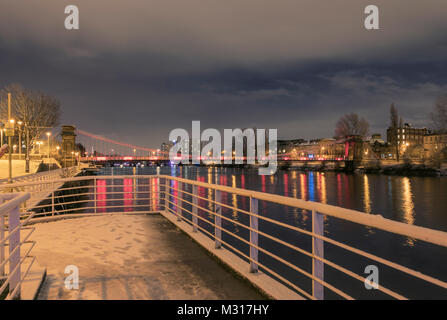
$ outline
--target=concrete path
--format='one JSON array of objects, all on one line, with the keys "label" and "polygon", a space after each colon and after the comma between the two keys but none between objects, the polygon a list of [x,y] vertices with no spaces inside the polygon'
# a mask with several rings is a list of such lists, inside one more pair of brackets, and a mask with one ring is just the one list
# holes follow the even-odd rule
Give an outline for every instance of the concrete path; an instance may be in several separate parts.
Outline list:
[{"label": "concrete path", "polygon": [[[195,243],[160,215],[109,215],[111,216],[90,217],[35,224],[36,230],[32,237],[38,243],[31,253],[37,257],[38,264],[47,267],[48,274],[38,298],[43,299],[254,299],[263,299],[260,294],[220,265]],[[65,290],[64,279],[69,274],[64,273],[66,265],[76,265],[79,269],[79,290]]]}]

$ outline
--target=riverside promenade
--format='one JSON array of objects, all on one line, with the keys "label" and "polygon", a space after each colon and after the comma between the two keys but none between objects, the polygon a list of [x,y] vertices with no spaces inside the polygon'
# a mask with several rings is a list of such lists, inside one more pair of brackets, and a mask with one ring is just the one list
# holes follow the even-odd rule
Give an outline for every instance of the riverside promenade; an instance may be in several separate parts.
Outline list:
[{"label": "riverside promenade", "polygon": [[[7,232],[0,234],[0,245],[9,242],[7,251],[0,248],[0,266],[5,266],[9,260],[9,270],[1,270],[6,280],[0,287],[0,293],[10,284],[7,299],[258,299],[266,298],[279,299],[354,299],[372,293],[365,290],[365,274],[354,272],[356,266],[377,264],[388,267],[387,275],[373,294],[373,298],[407,299],[423,290],[430,290],[438,299],[446,294],[447,285],[443,273],[435,277],[429,265],[421,269],[403,265],[397,257],[384,258],[356,247],[356,243],[344,243],[336,239],[337,233],[325,233],[327,219],[333,219],[359,227],[379,230],[379,241],[387,233],[396,239],[424,242],[434,248],[437,257],[446,253],[447,233],[391,220],[384,217],[301,199],[165,175],[154,175],[82,176],[54,179],[47,182],[21,182],[8,184],[7,189],[23,188],[24,192],[2,194],[4,202],[0,206],[0,217]],[[289,224],[270,214],[272,206],[299,211],[312,221],[305,226]],[[22,205],[41,191],[37,187],[43,184],[62,186],[31,209]],[[75,266],[79,271],[79,288],[70,289],[65,283],[70,272],[66,270],[67,266]],[[34,294],[29,294],[29,274],[39,281]],[[408,290],[409,280],[418,283],[419,290]],[[353,279],[356,286],[349,286],[339,279]],[[239,207],[237,203],[249,203],[248,209]],[[350,258],[340,261],[333,258],[345,258],[348,252]],[[404,282],[396,281],[398,277],[408,279]],[[339,254],[333,256],[335,246]],[[335,278],[332,269],[337,271]]]},{"label": "riverside promenade", "polygon": [[[265,298],[256,290],[220,264],[189,238],[159,214],[149,215],[110,215],[63,220],[36,224],[33,236],[36,246],[33,251],[38,263],[47,268],[47,275],[39,295],[38,299],[169,299],[203,300],[222,299],[260,299]],[[66,265],[76,265],[79,270],[79,290],[67,290],[63,280],[68,276],[64,272]]]}]

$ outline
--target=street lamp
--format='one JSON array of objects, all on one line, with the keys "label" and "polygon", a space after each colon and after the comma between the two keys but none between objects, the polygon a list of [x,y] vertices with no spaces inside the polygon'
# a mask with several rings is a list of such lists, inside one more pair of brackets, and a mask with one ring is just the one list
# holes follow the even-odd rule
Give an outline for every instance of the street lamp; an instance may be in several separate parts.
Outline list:
[{"label": "street lamp", "polygon": [[6,128],[2,128],[0,131],[1,138],[0,141],[1,139],[0,146],[1,148],[3,145],[3,134],[6,130]]},{"label": "street lamp", "polygon": [[48,170],[50,170],[50,140],[51,132],[47,132],[46,134],[48,138]]},{"label": "street lamp", "polygon": [[21,159],[22,149],[22,132],[21,127],[23,123],[22,121],[18,121],[17,123],[18,125],[18,129],[19,145],[19,159]]},{"label": "street lamp", "polygon": [[80,159],[79,158],[79,152],[76,152],[75,154],[77,158],[77,165],[79,166]]}]

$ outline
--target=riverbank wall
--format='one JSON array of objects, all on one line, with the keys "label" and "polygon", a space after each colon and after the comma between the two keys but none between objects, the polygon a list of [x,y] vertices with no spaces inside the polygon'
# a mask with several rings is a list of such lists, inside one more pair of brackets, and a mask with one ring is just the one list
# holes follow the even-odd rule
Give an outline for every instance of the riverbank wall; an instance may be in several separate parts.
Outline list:
[{"label": "riverbank wall", "polygon": [[437,167],[431,166],[430,164],[405,162],[387,161],[367,161],[348,163],[340,162],[342,163],[319,161],[305,162],[283,163],[279,163],[279,169],[281,170],[318,171],[329,171],[355,173],[371,173],[391,175],[420,176],[447,176],[447,163],[444,163]]}]

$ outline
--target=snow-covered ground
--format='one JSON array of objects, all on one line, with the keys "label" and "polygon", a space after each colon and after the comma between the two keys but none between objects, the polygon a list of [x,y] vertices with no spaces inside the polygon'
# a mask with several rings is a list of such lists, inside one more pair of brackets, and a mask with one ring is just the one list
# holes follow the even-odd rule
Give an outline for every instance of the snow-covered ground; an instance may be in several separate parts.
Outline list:
[{"label": "snow-covered ground", "polygon": [[[13,177],[21,176],[27,174],[25,171],[25,167],[26,163],[25,160],[13,160],[12,163],[12,173]],[[8,178],[9,174],[9,163],[7,159],[4,159],[0,160],[0,179],[3,179]],[[41,161],[42,160],[30,160],[30,173],[34,173],[36,172]],[[50,162],[60,166],[58,162],[53,158],[50,158]],[[44,163],[48,163],[48,159],[43,159]]]},{"label": "snow-covered ground", "polygon": [[[12,163],[12,171],[13,177],[24,175],[26,174],[25,169],[25,160],[13,160]],[[8,178],[9,172],[9,164],[8,160],[0,160],[0,179]],[[30,173],[34,173],[36,172],[39,165],[40,161],[38,161],[32,160],[34,161],[30,161]]]},{"label": "snow-covered ground", "polygon": [[[234,276],[209,256],[195,243],[160,215],[105,215],[98,217],[88,217],[35,224],[36,229],[31,238],[38,243],[32,252],[40,266],[47,266],[47,277],[39,295],[39,299],[258,299],[262,297],[244,282]],[[64,285],[65,269],[69,265],[76,265],[79,270],[79,289],[66,289]]]}]

